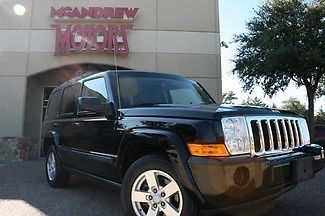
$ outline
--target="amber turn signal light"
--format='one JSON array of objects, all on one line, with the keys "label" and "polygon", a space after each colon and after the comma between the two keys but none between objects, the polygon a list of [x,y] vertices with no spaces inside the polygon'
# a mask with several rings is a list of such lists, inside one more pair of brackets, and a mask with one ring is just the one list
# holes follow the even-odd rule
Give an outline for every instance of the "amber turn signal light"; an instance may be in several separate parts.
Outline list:
[{"label": "amber turn signal light", "polygon": [[188,143],[187,145],[191,155],[196,156],[205,156],[218,157],[222,157],[229,156],[229,153],[225,145],[223,144],[198,144]]}]

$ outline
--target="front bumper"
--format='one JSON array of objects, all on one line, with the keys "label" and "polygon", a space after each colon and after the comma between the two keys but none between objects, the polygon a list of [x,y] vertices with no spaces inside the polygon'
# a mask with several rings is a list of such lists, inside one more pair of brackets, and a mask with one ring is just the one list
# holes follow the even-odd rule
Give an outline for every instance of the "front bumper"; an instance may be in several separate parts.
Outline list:
[{"label": "front bumper", "polygon": [[244,157],[234,157],[221,160],[203,158],[199,157],[190,157],[188,163],[195,181],[206,203],[205,208],[209,209],[214,208],[221,208],[239,205],[269,198],[273,198],[279,196],[292,188],[298,183],[314,177],[316,172],[320,171],[324,165],[324,150],[315,144],[310,146],[301,148],[287,154],[263,157],[250,158]]}]

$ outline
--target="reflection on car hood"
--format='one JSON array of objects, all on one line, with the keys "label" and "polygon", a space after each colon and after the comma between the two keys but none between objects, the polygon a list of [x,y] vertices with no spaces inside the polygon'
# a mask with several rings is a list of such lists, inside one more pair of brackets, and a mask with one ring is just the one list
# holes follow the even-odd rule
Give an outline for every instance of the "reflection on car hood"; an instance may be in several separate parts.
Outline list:
[{"label": "reflection on car hood", "polygon": [[208,105],[169,105],[165,104],[163,105],[157,105],[148,107],[128,108],[122,109],[120,110],[125,117],[140,117],[144,116],[153,117],[167,117],[184,118],[207,119],[219,119],[225,116],[255,115],[275,115],[298,116],[295,113],[287,111],[275,109],[266,108],[249,106],[221,105],[214,104]]}]

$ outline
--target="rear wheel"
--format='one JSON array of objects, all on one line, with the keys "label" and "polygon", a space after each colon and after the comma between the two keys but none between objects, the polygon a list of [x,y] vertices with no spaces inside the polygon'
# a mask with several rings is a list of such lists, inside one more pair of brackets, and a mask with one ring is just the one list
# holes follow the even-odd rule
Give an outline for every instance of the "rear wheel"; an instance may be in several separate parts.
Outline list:
[{"label": "rear wheel", "polygon": [[46,174],[48,183],[53,187],[61,187],[65,186],[68,182],[70,177],[70,173],[66,172],[63,167],[61,160],[59,159],[54,147],[55,146],[50,146],[47,153],[46,158]]},{"label": "rear wheel", "polygon": [[146,156],[136,161],[128,170],[124,178],[122,185],[121,195],[123,208],[126,215],[132,215],[143,216],[147,215],[162,216],[187,216],[196,215],[195,207],[192,200],[179,182],[175,173],[169,161],[160,156],[150,155],[151,156]]}]

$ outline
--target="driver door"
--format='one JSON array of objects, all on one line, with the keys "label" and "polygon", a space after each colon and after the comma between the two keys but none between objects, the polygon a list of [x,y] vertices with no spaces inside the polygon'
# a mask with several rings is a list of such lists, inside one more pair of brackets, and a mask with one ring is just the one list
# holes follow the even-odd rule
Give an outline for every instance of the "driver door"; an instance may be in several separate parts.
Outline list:
[{"label": "driver door", "polygon": [[[74,149],[78,154],[81,159],[80,169],[88,173],[111,180],[115,180],[116,176],[114,165],[117,156],[118,146],[116,133],[118,133],[115,129],[115,123],[116,119],[107,119],[104,114],[100,114],[87,111],[80,110],[78,105],[77,119],[73,128],[77,138],[74,143]],[[96,97],[100,99],[102,104],[106,104],[110,101],[108,97],[107,88],[107,83],[104,77],[99,77],[83,81],[81,93],[81,97]]]}]

